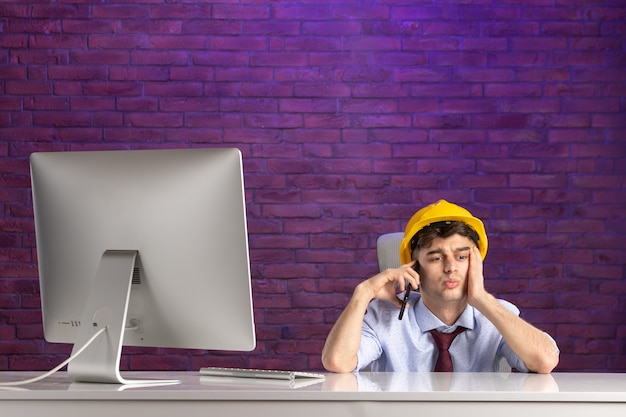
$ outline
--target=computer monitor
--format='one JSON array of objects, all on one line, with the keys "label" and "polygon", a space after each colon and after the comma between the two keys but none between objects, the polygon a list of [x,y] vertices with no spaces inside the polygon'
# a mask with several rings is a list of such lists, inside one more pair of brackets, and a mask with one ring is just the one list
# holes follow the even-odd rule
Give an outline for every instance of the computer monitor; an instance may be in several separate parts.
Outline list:
[{"label": "computer monitor", "polygon": [[254,324],[241,151],[233,148],[206,149],[46,152],[32,154],[30,160],[44,336],[47,341],[74,344],[73,355],[99,330],[107,328],[88,348],[68,365],[68,374],[71,380],[85,382],[134,383],[122,377],[119,370],[122,345],[212,350],[251,351],[256,343]]}]

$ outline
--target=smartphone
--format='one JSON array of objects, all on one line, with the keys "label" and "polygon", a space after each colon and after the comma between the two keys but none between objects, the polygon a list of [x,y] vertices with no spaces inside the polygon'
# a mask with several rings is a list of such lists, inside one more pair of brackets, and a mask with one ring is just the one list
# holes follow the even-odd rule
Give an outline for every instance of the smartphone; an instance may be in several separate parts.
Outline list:
[{"label": "smartphone", "polygon": [[[408,284],[404,295],[399,315],[398,320],[402,320],[406,307],[412,287],[410,284]],[[419,273],[419,269],[420,269],[419,263],[416,262],[414,266],[413,267],[414,270]],[[419,285],[417,289],[418,291],[419,289]]]},{"label": "smartphone", "polygon": [[402,320],[409,297],[412,287],[409,283],[406,288],[405,295],[404,295],[400,310],[398,320]]}]

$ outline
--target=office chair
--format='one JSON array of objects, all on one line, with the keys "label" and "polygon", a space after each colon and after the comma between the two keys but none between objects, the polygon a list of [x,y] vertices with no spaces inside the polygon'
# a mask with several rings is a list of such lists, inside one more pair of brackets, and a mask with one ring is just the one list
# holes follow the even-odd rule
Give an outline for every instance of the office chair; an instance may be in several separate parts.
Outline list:
[{"label": "office chair", "polygon": [[[401,242],[404,236],[404,232],[394,232],[380,235],[377,240],[377,252],[379,271],[381,272],[389,268],[397,268],[401,266],[401,263],[399,254]],[[494,371],[497,372],[511,372],[511,369],[506,359],[502,358],[496,365]]]},{"label": "office chair", "polygon": [[400,245],[404,235],[403,231],[402,232],[389,233],[379,236],[377,240],[377,252],[379,269],[381,272],[389,268],[396,268],[401,266],[399,253],[400,249]]}]

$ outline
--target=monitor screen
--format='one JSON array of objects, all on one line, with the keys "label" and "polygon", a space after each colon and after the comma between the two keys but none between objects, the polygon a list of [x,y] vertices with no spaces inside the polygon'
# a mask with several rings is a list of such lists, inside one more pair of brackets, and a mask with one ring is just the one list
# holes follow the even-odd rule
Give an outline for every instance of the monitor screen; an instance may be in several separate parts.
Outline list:
[{"label": "monitor screen", "polygon": [[251,351],[256,345],[252,300],[241,151],[233,148],[199,149],[66,152],[45,152],[32,154],[30,160],[44,335],[49,342],[73,343],[75,352],[99,329],[107,328],[105,334],[68,366],[68,375],[78,381],[125,383],[118,371],[122,345],[214,350]]}]

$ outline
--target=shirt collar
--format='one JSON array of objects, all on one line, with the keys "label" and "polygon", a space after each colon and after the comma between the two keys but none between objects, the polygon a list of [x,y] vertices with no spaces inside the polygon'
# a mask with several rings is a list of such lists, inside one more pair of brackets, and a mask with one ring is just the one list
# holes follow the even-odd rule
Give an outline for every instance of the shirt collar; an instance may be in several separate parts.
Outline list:
[{"label": "shirt collar", "polygon": [[470,329],[474,329],[474,309],[469,305],[467,305],[462,314],[452,326],[449,326],[444,323],[438,318],[425,306],[421,296],[420,297],[416,307],[416,320],[420,330],[424,333],[434,329],[444,332],[450,332],[455,331],[456,327],[461,326]]}]

